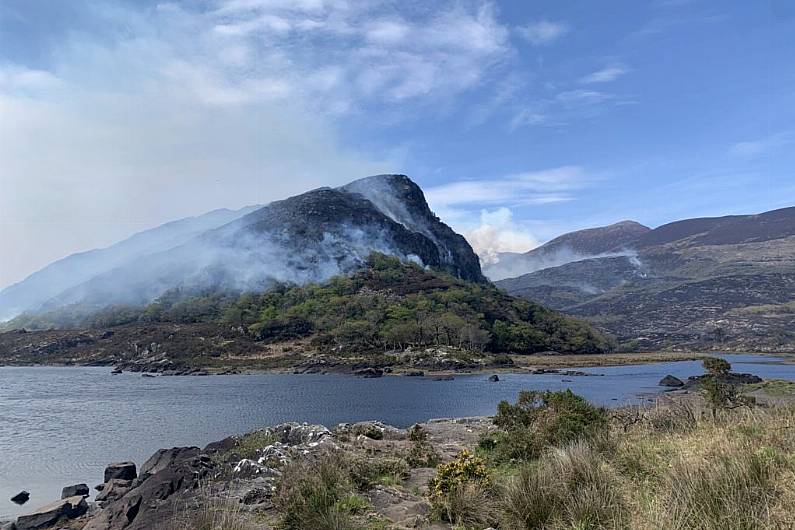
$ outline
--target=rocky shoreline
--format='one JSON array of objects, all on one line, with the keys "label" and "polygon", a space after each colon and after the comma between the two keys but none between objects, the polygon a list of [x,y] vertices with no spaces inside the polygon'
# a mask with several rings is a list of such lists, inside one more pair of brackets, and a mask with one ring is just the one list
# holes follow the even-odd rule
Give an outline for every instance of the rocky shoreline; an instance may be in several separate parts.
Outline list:
[{"label": "rocky shoreline", "polygon": [[[203,447],[178,447],[159,450],[138,468],[134,462],[110,463],[105,470],[103,483],[95,487],[99,494],[90,502],[88,485],[66,486],[61,499],[21,516],[14,522],[0,523],[1,530],[146,530],[175,528],[175,521],[188,518],[206,502],[231,502],[244,512],[256,514],[268,529],[278,516],[273,501],[277,483],[285,466],[301,461],[310,461],[332,451],[351,457],[383,462],[398,462],[398,455],[410,454],[414,445],[410,429],[401,429],[375,421],[341,424],[331,429],[321,425],[285,423],[240,436],[230,437]],[[435,472],[432,466],[409,467],[404,464],[400,468],[406,487],[398,489],[383,484],[374,486],[366,495],[373,509],[373,516],[388,519],[401,528],[413,528],[427,519],[430,507],[423,494],[428,480]],[[432,420],[421,425],[429,444],[441,460],[450,460],[463,449],[475,445],[480,435],[494,428],[488,417]]]}]

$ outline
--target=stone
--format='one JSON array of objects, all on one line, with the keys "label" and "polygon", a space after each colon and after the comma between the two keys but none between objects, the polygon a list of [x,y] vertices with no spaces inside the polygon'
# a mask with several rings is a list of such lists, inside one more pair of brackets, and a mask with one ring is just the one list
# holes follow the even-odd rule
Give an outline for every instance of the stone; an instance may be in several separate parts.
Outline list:
[{"label": "stone", "polygon": [[136,465],[132,462],[122,462],[118,463],[114,463],[107,466],[104,472],[104,482],[107,483],[112,479],[131,480],[135,479],[137,476]]},{"label": "stone", "polygon": [[674,387],[682,387],[685,383],[680,379],[674,376],[669,374],[660,380],[658,384],[659,386]]},{"label": "stone", "polygon": [[199,455],[202,451],[197,447],[175,447],[170,449],[161,449],[154,453],[142,466],[140,472],[141,477],[144,478],[149,475],[153,475],[179,462]]},{"label": "stone", "polygon": [[273,491],[262,487],[255,487],[244,494],[242,499],[242,503],[246,505],[261,504],[269,501],[273,495]]},{"label": "stone", "polygon": [[44,506],[31,513],[18,517],[16,524],[16,530],[37,530],[51,527],[63,519],[73,519],[84,515],[88,510],[88,505],[84,497],[80,496],[74,496],[51,503]]},{"label": "stone", "polygon": [[29,499],[30,497],[30,493],[24,490],[12,497],[10,500],[15,503],[19,505],[25,504]]},{"label": "stone", "polygon": [[96,496],[95,500],[100,503],[116,500],[128,493],[132,487],[133,481],[129,480],[115,479],[110,479],[104,486],[101,492]]},{"label": "stone", "polygon": [[499,376],[496,374],[493,375],[488,378],[489,383],[490,382],[496,382],[500,381]]},{"label": "stone", "polygon": [[62,491],[61,499],[65,499],[71,497],[77,496],[81,496],[86,497],[90,495],[90,490],[87,484],[83,483],[65,487],[64,487]]},{"label": "stone", "polygon": [[452,375],[439,375],[441,376],[437,376],[432,380],[437,381],[450,381],[454,380],[454,376]]},{"label": "stone", "polygon": [[424,371],[420,370],[412,370],[404,373],[405,376],[410,377],[422,377],[425,375]]}]

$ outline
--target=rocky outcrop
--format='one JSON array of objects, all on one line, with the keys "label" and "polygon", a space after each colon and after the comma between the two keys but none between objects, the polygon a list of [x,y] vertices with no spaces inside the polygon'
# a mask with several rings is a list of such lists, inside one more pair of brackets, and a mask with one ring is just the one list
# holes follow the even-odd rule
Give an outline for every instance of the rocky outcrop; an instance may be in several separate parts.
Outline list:
[{"label": "rocky outcrop", "polygon": [[57,523],[82,516],[88,511],[88,504],[83,496],[76,496],[59,500],[44,506],[31,513],[18,517],[16,524],[16,530],[39,530],[52,527]]}]

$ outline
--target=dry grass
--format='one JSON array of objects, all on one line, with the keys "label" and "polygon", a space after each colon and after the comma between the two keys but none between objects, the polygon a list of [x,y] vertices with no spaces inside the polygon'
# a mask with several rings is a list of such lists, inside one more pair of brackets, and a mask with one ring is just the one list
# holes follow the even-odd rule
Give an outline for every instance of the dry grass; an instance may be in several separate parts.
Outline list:
[{"label": "dry grass", "polygon": [[243,511],[241,504],[233,499],[224,499],[212,496],[208,488],[204,486],[193,500],[192,506],[185,506],[181,512],[175,514],[170,525],[170,530],[257,530],[263,527],[254,522],[249,514]]}]

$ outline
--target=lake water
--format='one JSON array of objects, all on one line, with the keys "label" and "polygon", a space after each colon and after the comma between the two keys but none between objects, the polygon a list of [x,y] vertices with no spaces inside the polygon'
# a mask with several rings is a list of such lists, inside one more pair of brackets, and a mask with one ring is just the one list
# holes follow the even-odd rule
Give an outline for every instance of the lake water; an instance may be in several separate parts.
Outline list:
[{"label": "lake water", "polygon": [[[570,389],[596,403],[613,406],[637,400],[640,396],[663,391],[656,383],[668,373],[682,378],[703,373],[699,362],[681,362],[584,369],[601,377],[569,377],[557,375],[500,374],[500,383],[487,382],[488,374],[458,375],[452,382],[410,377],[364,379],[340,375],[299,375],[277,374],[144,378],[139,374],[110,375],[110,368],[52,367],[0,367],[0,521],[60,497],[61,487],[86,481],[91,487],[101,482],[104,466],[114,461],[133,460],[140,466],[153,452],[162,447],[205,444],[229,436],[286,421],[321,423],[330,427],[338,423],[374,419],[402,427],[433,418],[493,414],[499,400],[514,400],[520,389]],[[773,364],[773,357],[726,355],[736,371],[754,373],[764,378],[795,379],[795,365]],[[21,508],[8,499],[23,489],[31,492],[31,500]]]}]

